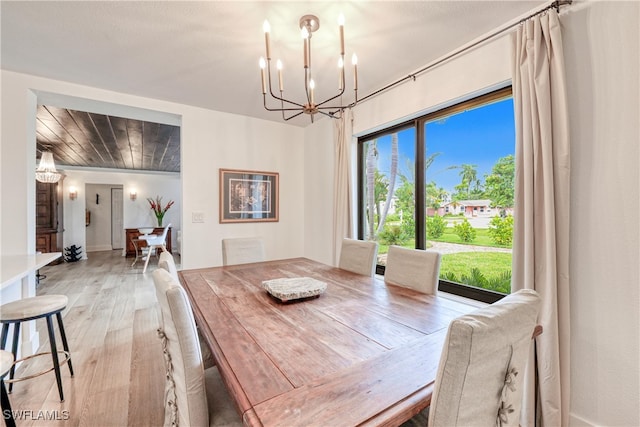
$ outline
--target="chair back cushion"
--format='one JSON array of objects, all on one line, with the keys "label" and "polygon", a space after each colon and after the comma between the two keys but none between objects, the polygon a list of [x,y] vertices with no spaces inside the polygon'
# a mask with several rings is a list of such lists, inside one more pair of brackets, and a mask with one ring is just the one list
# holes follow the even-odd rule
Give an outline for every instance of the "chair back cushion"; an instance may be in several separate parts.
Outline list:
[{"label": "chair back cushion", "polygon": [[437,291],[441,256],[438,252],[404,248],[397,246],[390,246],[388,250],[384,279],[386,283],[397,285],[413,289],[428,294],[435,294]]},{"label": "chair back cushion", "polygon": [[429,426],[518,426],[522,401],[523,379],[540,305],[540,298],[534,290],[523,290],[510,295],[495,303],[453,320],[449,327],[438,370],[429,413]]},{"label": "chair back cushion", "polygon": [[179,283],[179,280],[176,266],[175,261],[172,255],[167,251],[163,250],[160,254],[158,264],[159,267],[164,269],[169,272],[173,280],[177,283]]},{"label": "chair back cushion", "polygon": [[162,315],[160,336],[163,340],[163,349],[165,353],[165,361],[167,365],[167,384],[165,396],[165,426],[176,424],[180,426],[204,426],[209,424],[204,371],[195,322],[189,301],[184,289],[176,282],[165,269],[156,269],[153,273],[153,278],[156,289],[156,295],[160,305]]},{"label": "chair back cushion", "polygon": [[363,275],[373,276],[377,260],[378,242],[356,240],[345,238],[342,243],[339,264],[339,268]]},{"label": "chair back cushion", "polygon": [[222,240],[223,265],[230,265],[257,262],[265,261],[265,254],[263,240],[257,237],[252,237],[250,238],[230,238]]}]

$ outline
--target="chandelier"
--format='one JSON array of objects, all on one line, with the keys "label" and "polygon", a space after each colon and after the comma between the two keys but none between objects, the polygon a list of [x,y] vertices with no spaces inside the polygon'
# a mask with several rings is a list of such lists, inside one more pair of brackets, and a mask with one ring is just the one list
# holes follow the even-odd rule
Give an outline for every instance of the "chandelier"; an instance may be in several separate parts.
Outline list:
[{"label": "chandelier", "polygon": [[52,153],[48,151],[44,151],[42,154],[39,165],[36,171],[36,180],[43,183],[56,183],[61,179],[61,175],[56,169]]},{"label": "chandelier", "polygon": [[[344,59],[345,54],[344,43],[344,17],[341,13],[338,19],[340,42],[340,55],[338,61],[338,93],[324,101],[316,102],[315,95],[316,86],[312,74],[311,39],[313,33],[320,28],[320,20],[315,15],[305,15],[300,18],[299,23],[303,44],[304,90],[304,99],[299,102],[284,98],[283,69],[282,61],[278,60],[276,64],[278,83],[278,94],[274,93],[271,75],[270,24],[264,20],[263,28],[265,35],[266,59],[261,57],[260,62],[262,89],[264,108],[269,111],[281,111],[283,120],[287,121],[304,113],[309,115],[313,123],[315,114],[320,114],[330,117],[337,118],[336,113],[355,105],[357,101],[358,80],[357,73],[357,57],[354,53],[352,57],[353,71],[353,86],[355,101],[350,104],[342,105],[341,98],[345,91],[345,82]],[[270,97],[280,103],[280,107],[268,107],[267,102],[267,88]]]}]

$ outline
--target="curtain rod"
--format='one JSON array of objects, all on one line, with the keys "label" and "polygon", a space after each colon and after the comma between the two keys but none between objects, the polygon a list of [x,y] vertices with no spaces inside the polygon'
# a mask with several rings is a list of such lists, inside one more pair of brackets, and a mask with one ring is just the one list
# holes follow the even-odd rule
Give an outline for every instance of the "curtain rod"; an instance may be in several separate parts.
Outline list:
[{"label": "curtain rod", "polygon": [[[381,93],[408,80],[415,80],[418,75],[471,49],[493,38],[498,36],[524,22],[550,9],[555,8],[559,12],[560,6],[571,5],[573,0],[556,0],[551,3],[530,14],[514,23],[508,24],[504,28],[499,28],[481,38],[462,47],[416,71],[365,96],[357,101],[359,103],[365,100]],[[355,101],[347,107],[352,107],[356,105]]]}]

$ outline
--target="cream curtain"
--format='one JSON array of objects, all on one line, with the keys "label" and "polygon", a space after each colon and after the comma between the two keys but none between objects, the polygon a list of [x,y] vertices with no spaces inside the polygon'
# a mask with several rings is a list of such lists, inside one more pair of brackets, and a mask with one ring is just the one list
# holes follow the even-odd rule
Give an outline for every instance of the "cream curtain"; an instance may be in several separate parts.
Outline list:
[{"label": "cream curtain", "polygon": [[[535,356],[526,374],[525,398],[520,425],[567,426],[569,417],[569,341],[569,203],[570,151],[565,76],[560,23],[556,10],[551,9],[522,24],[513,37],[514,54],[513,69],[513,89],[516,123],[516,191],[515,197],[512,292],[523,288],[534,289],[542,296],[542,307],[539,320],[543,327],[543,334],[536,339]],[[534,362],[538,380],[537,395],[535,389]]]},{"label": "cream curtain", "polygon": [[340,118],[334,121],[334,189],[333,212],[333,247],[334,265],[338,265],[338,258],[340,253],[342,241],[344,237],[352,237],[351,185],[350,176],[350,156],[352,133],[352,113],[350,109],[344,110]]}]

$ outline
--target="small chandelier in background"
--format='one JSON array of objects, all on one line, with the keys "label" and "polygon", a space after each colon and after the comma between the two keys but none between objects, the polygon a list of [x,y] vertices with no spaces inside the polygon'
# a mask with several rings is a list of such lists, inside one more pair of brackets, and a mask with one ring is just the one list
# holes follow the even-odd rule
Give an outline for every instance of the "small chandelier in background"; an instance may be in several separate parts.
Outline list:
[{"label": "small chandelier in background", "polygon": [[[284,98],[284,93],[282,62],[277,60],[278,85],[279,97],[274,93],[271,81],[270,27],[268,21],[264,22],[263,28],[265,35],[266,58],[260,58],[261,77],[264,108],[269,111],[280,111],[284,120],[289,120],[304,113],[309,115],[313,123],[315,114],[319,113],[330,117],[337,118],[335,114],[349,107],[354,106],[357,102],[358,79],[357,72],[357,56],[353,54],[352,59],[354,78],[354,103],[342,105],[341,98],[345,91],[344,50],[344,17],[341,13],[338,20],[340,39],[340,55],[338,61],[338,91],[336,95],[320,102],[316,102],[314,92],[316,88],[312,75],[311,46],[312,33],[319,29],[319,19],[313,15],[305,15],[301,17],[299,23],[303,40],[304,91],[306,99],[298,102]],[[267,88],[270,95],[273,99],[280,101],[280,108],[267,107]],[[340,97],[340,102],[333,104],[331,103]],[[288,118],[284,112],[292,113]],[[265,67],[267,71],[265,76]]]},{"label": "small chandelier in background", "polygon": [[56,169],[52,153],[48,151],[44,151],[42,154],[39,165],[36,171],[36,180],[43,183],[56,183],[61,179],[61,175]]}]

